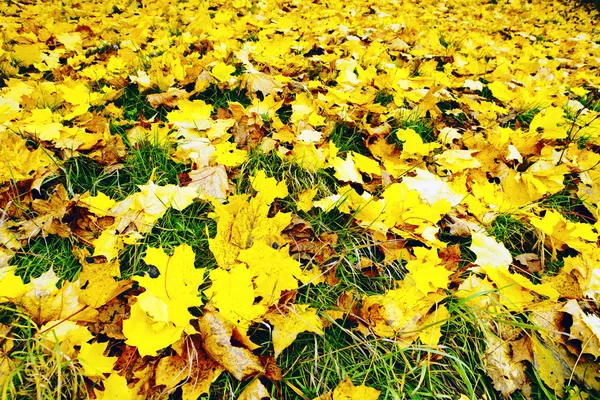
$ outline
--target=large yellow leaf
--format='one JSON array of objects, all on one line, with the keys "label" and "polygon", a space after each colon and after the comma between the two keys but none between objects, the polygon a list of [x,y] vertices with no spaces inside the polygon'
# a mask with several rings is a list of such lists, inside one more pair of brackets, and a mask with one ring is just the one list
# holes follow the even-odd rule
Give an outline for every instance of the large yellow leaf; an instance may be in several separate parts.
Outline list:
[{"label": "large yellow leaf", "polygon": [[470,249],[478,256],[474,263],[480,266],[485,267],[489,266],[494,267],[501,267],[508,268],[512,261],[512,257],[510,253],[503,244],[499,243],[494,239],[481,232],[472,232],[472,242]]},{"label": "large yellow leaf", "polygon": [[158,351],[176,342],[181,336],[185,328],[177,326],[171,322],[155,321],[153,317],[149,315],[141,307],[138,302],[131,307],[130,317],[123,321],[123,333],[127,338],[126,343],[137,348],[140,356],[155,356]]},{"label": "large yellow leaf", "polygon": [[184,244],[175,248],[172,255],[167,255],[163,249],[148,248],[144,260],[146,264],[156,266],[158,273],[157,277],[144,276],[132,278],[147,290],[138,296],[138,304],[149,316],[153,316],[154,321],[171,322],[180,327],[184,327],[188,325],[191,318],[188,308],[201,306],[201,300],[199,296],[198,288],[204,281],[204,268],[196,269],[194,265],[195,261],[195,255],[190,245]]},{"label": "large yellow leaf", "polygon": [[234,325],[240,328],[245,332],[252,321],[264,314],[267,310],[266,306],[259,304],[254,304],[255,294],[253,281],[254,273],[247,268],[246,265],[240,263],[228,271],[218,268],[211,271],[209,277],[212,282],[212,286],[204,291],[210,301],[220,312],[221,316]]}]

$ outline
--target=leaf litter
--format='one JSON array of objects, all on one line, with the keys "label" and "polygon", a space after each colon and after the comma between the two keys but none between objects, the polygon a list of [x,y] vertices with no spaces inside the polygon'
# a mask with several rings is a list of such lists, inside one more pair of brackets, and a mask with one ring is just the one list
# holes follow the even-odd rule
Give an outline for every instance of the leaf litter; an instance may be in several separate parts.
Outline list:
[{"label": "leaf litter", "polygon": [[[575,393],[590,399],[600,393],[598,359],[600,352],[598,219],[600,146],[599,89],[600,34],[594,21],[598,14],[560,2],[351,1],[342,3],[206,2],[192,0],[185,2],[119,2],[7,3],[1,12],[4,35],[0,39],[0,303],[20,308],[44,335],[81,366],[90,398],[146,398],[174,394],[191,399],[210,392],[212,383],[226,370],[237,380],[251,380],[238,398],[266,398],[281,375],[276,359],[303,333],[327,337],[332,322],[348,320],[362,338],[385,338],[404,348],[417,345],[440,350],[451,302],[462,301],[479,321],[485,345],[484,368],[495,389],[504,397],[531,391],[529,368],[559,398]],[[345,291],[332,309],[320,309],[295,302],[298,291],[310,285],[339,285],[335,267],[343,239],[334,231],[321,232],[307,220],[333,212],[374,241],[381,260],[362,258],[355,266],[369,280],[396,269],[393,287],[379,292]],[[107,174],[120,174],[130,151],[145,142],[164,144],[171,159],[185,167],[177,183],[156,183],[158,166],[153,166],[149,180],[121,198],[112,198],[93,185],[79,193],[72,185],[64,165],[74,160],[89,159]],[[138,248],[169,209],[182,210],[199,201],[209,204],[217,233],[205,235],[217,265],[198,268],[199,257],[188,242],[169,248],[145,246],[144,272],[123,274],[121,259],[130,248]],[[29,242],[50,236],[69,238],[82,269],[72,281],[59,278],[52,267],[29,276],[13,263]],[[312,184],[297,191],[298,184],[263,167],[252,170],[244,193],[236,183],[257,150],[306,174],[329,173],[336,184],[328,189]],[[318,399],[377,399],[384,387],[371,388],[348,377]],[[507,216],[535,230],[536,243],[502,243],[498,220]],[[10,394],[18,384],[7,372],[20,343],[1,341],[0,386]],[[248,329],[258,323],[270,328],[272,344],[254,344]],[[549,205],[564,192],[577,206],[570,211]],[[11,339],[11,327],[0,322],[3,338]],[[272,356],[260,356],[261,346],[272,346]],[[502,324],[507,315],[526,324]]]}]

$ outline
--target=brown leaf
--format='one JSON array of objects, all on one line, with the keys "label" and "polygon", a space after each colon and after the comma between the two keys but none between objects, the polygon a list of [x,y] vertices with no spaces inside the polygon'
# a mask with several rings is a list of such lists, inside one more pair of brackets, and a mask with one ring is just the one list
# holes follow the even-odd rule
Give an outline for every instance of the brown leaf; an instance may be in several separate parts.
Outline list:
[{"label": "brown leaf", "polygon": [[511,350],[511,358],[513,362],[518,363],[516,362],[527,361],[533,363],[533,356],[531,340],[527,335],[521,339],[509,342]]},{"label": "brown leaf", "polygon": [[202,345],[208,355],[214,360],[220,364],[237,379],[240,380],[259,374],[264,374],[265,370],[260,361],[251,351],[246,348],[234,346],[231,342],[233,327],[216,311],[210,310],[207,306],[203,315],[199,320],[199,327],[202,338]]},{"label": "brown leaf", "polygon": [[65,189],[62,185],[58,185],[48,201],[37,199],[32,202],[32,207],[39,215],[31,220],[23,221],[20,225],[21,239],[29,239],[36,236],[41,233],[44,238],[49,234],[55,234],[64,238],[71,236],[71,231],[67,224],[62,222],[68,210],[76,203],[78,196],[70,199]]},{"label": "brown leaf", "polygon": [[91,329],[95,334],[103,334],[111,338],[122,340],[128,339],[123,335],[122,328],[122,321],[129,318],[129,310],[126,300],[117,297],[112,299],[102,306],[97,309],[99,314]]},{"label": "brown leaf", "polygon": [[261,356],[259,358],[266,371],[265,377],[273,381],[278,381],[282,380],[282,373],[281,369],[277,366],[275,358],[271,356]]},{"label": "brown leaf", "polygon": [[147,95],[146,99],[150,105],[154,108],[156,108],[161,105],[169,108],[173,108],[176,106],[178,99],[184,99],[189,97],[189,93],[184,90],[176,88],[168,88],[170,89],[166,92]]},{"label": "brown leaf", "polygon": [[127,153],[126,147],[120,135],[110,135],[105,138],[105,143],[95,150],[88,154],[88,157],[102,165],[108,166],[116,163],[124,159]]},{"label": "brown leaf", "polygon": [[522,389],[527,383],[524,366],[521,362],[514,362],[510,356],[510,348],[508,343],[489,331],[484,331],[486,345],[485,364],[485,368],[488,375],[492,380],[495,389],[501,392],[504,397],[510,396],[514,391]]},{"label": "brown leaf", "polygon": [[203,394],[208,393],[210,386],[214,381],[222,372],[221,366],[208,355],[201,346],[199,335],[193,335],[186,338],[182,347],[181,354],[161,358],[156,367],[155,378],[156,384],[166,386],[165,393],[177,387],[182,387],[182,399],[189,400],[194,400]]},{"label": "brown leaf", "polygon": [[538,255],[534,253],[524,253],[514,257],[515,261],[519,262],[522,266],[526,268],[528,272],[533,273],[542,271],[542,267],[540,259]]}]

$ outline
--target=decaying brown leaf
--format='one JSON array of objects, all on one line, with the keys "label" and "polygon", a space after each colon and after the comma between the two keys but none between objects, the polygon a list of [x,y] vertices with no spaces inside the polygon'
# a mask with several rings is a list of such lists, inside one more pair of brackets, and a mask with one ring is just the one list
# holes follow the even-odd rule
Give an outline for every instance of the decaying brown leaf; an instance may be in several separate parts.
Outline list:
[{"label": "decaying brown leaf", "polygon": [[246,348],[234,346],[231,341],[233,326],[229,323],[217,312],[207,307],[203,315],[199,320],[200,333],[202,337],[202,345],[207,354],[221,365],[237,379],[240,380],[259,374],[264,374],[265,370],[258,357]]}]

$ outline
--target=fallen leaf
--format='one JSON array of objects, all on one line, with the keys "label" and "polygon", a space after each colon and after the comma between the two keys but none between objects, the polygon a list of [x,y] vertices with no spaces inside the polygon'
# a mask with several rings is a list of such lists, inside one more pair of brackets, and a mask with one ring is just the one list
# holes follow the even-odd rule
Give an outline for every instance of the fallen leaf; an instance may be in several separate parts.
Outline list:
[{"label": "fallen leaf", "polygon": [[304,332],[312,332],[323,336],[323,325],[315,309],[311,308],[307,305],[301,305],[297,304],[294,306],[286,307],[285,310],[274,309],[263,317],[270,322],[274,327],[272,335],[273,345],[276,359],[283,350],[293,343],[299,333]]},{"label": "fallen leaf", "polygon": [[265,370],[260,361],[251,351],[245,348],[235,346],[231,343],[231,339],[233,328],[218,312],[210,310],[205,307],[204,314],[199,320],[199,325],[203,348],[210,357],[221,365],[237,379],[240,380],[259,374],[264,374]]}]

